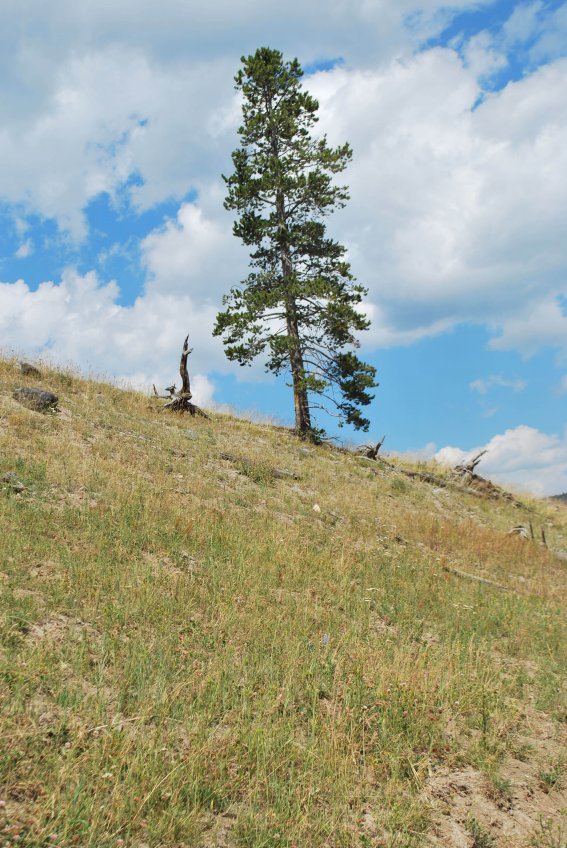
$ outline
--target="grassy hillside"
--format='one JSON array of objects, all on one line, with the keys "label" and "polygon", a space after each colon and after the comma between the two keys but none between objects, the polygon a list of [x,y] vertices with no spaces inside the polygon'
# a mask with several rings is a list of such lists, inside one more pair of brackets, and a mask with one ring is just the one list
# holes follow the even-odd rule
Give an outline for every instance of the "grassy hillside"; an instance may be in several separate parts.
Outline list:
[{"label": "grassy hillside", "polygon": [[[523,507],[413,480],[386,466],[323,447],[306,447],[284,430],[217,415],[211,421],[159,413],[156,400],[48,370],[40,380],[21,376],[13,361],[0,361],[0,477],[11,471],[26,488],[17,492],[12,478],[0,485],[0,736],[0,845],[167,848],[368,848],[372,846],[532,846],[560,848],[566,840],[567,782],[566,628],[567,562],[551,551],[567,549],[567,508],[559,502],[532,502]],[[24,408],[11,397],[13,388],[37,384],[59,394],[61,413],[44,415]],[[506,534],[512,526],[532,520],[537,536],[544,526],[550,548]],[[294,472],[299,479],[272,477],[273,465]],[[219,458],[224,451],[249,461],[232,462]]]}]

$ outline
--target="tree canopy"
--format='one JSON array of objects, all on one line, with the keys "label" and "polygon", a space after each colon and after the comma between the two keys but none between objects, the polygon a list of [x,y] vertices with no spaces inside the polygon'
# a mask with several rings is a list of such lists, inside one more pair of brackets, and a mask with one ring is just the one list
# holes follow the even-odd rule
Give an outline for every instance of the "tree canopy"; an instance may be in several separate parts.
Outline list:
[{"label": "tree canopy", "polygon": [[355,352],[360,345],[356,334],[370,326],[360,306],[367,289],[354,282],[344,247],[326,234],[325,216],[344,206],[349,196],[347,187],[336,184],[335,176],[344,170],[353,153],[347,143],[332,149],[324,136],[314,134],[319,103],[301,86],[303,72],[297,60],[285,61],[279,51],[261,47],[253,55],[242,58],[242,67],[235,78],[236,88],[242,95],[242,123],[239,129],[241,146],[232,153],[233,173],[224,179],[227,187],[225,207],[238,213],[232,232],[250,248],[250,274],[223,298],[224,311],[218,313],[214,334],[223,336],[227,357],[245,366],[263,354],[267,370],[276,374],[291,373],[294,398],[296,431],[302,436],[315,435],[312,412],[322,408],[358,429],[368,430],[369,422],[359,409],[372,402],[376,368],[361,361]]}]

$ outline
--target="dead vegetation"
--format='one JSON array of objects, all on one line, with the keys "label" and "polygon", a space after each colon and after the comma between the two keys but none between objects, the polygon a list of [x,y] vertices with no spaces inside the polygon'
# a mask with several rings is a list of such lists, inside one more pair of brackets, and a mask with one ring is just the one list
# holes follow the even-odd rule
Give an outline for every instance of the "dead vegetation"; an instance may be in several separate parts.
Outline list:
[{"label": "dead vegetation", "polygon": [[183,344],[180,362],[180,374],[182,382],[181,390],[177,391],[175,383],[165,389],[169,394],[165,396],[160,396],[154,384],[153,391],[155,397],[167,400],[163,408],[173,412],[187,412],[193,416],[197,415],[208,419],[209,416],[199,407],[191,402],[192,396],[187,365],[188,356],[192,352],[188,345],[189,336],[187,335]]}]

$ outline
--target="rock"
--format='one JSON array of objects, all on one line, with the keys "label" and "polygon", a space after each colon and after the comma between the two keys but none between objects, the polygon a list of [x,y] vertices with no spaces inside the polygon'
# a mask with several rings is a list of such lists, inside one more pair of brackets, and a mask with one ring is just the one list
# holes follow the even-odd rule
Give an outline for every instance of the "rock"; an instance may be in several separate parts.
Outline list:
[{"label": "rock", "polygon": [[51,392],[41,389],[25,387],[14,390],[13,396],[18,402],[30,409],[40,412],[44,412],[50,410],[55,410],[58,403],[58,397]]},{"label": "rock", "polygon": [[19,365],[21,373],[26,376],[41,377],[41,372],[35,366],[29,363],[24,361],[20,361]]},{"label": "rock", "polygon": [[321,513],[321,508],[319,504],[315,503],[312,508],[314,512],[319,513]]},{"label": "rock", "polygon": [[7,484],[14,492],[20,493],[24,491],[26,487],[23,483],[19,480],[14,472],[7,472],[0,478],[0,482]]}]

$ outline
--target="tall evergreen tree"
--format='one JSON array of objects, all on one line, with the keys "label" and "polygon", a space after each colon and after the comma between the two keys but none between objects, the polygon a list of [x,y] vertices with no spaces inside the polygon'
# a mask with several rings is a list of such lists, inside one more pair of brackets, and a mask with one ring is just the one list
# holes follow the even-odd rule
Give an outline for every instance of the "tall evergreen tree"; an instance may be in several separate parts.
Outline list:
[{"label": "tall evergreen tree", "polygon": [[344,170],[352,155],[348,144],[332,149],[325,138],[311,135],[317,120],[318,102],[300,86],[303,72],[297,60],[284,62],[281,52],[262,47],[253,55],[242,59],[243,66],[235,78],[236,88],[243,95],[243,125],[238,129],[242,144],[232,155],[234,174],[224,178],[228,191],[224,207],[238,213],[232,232],[251,248],[251,273],[223,299],[224,310],[218,314],[213,334],[224,336],[226,357],[245,366],[261,353],[266,356],[266,369],[276,374],[291,372],[294,398],[296,432],[303,437],[316,434],[311,410],[323,408],[357,429],[368,430],[369,423],[358,407],[368,405],[374,396],[368,393],[375,385],[376,368],[362,362],[353,351],[360,345],[354,333],[369,328],[369,321],[357,308],[367,290],[354,282],[343,246],[326,236],[325,215],[343,206],[349,197],[347,187],[335,185],[334,176]]}]

